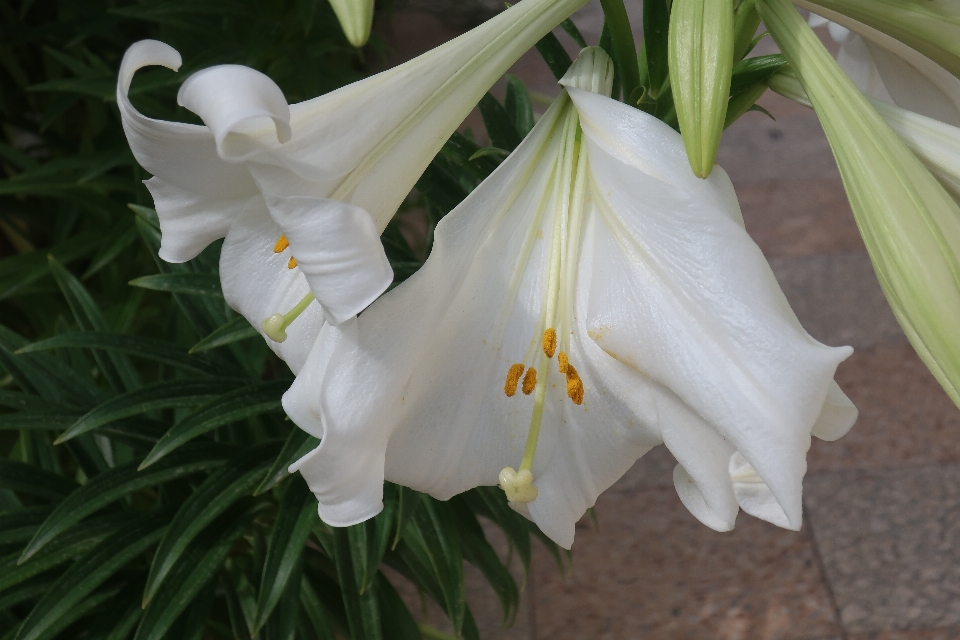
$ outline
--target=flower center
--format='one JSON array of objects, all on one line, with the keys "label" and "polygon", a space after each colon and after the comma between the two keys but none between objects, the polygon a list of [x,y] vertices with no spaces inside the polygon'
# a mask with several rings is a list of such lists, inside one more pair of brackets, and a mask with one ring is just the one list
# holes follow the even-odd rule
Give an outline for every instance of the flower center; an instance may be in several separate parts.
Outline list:
[{"label": "flower center", "polygon": [[533,484],[532,468],[541,427],[548,385],[555,376],[562,376],[567,398],[577,405],[583,405],[585,393],[583,382],[568,356],[570,339],[573,329],[573,309],[580,238],[585,204],[587,158],[577,111],[570,104],[563,126],[562,139],[552,178],[553,213],[546,282],[540,316],[531,340],[531,347],[523,360],[508,367],[504,388],[505,396],[515,397],[518,386],[524,395],[533,395],[534,401],[524,454],[518,472],[508,466],[500,473],[499,482],[511,502],[528,503],[536,499],[538,491]]},{"label": "flower center", "polygon": [[[265,334],[272,340],[276,342],[284,342],[287,337],[285,329],[304,311],[315,298],[312,292],[307,295],[286,314],[274,314],[263,320],[261,324]],[[285,235],[281,235],[273,247],[273,252],[279,254],[289,248],[289,242]],[[297,259],[291,255],[287,264],[287,269],[293,269],[297,267]]]}]

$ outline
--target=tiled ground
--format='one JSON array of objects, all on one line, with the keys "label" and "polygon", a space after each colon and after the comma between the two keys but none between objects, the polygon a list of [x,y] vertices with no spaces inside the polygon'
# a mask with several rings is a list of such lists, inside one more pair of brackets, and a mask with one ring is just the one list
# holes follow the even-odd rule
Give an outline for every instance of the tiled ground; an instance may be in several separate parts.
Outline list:
[{"label": "tiled ground", "polygon": [[[735,531],[721,535],[701,525],[682,507],[671,484],[672,460],[662,447],[650,453],[597,502],[599,529],[586,519],[578,529],[572,570],[564,577],[546,553],[537,554],[515,626],[501,630],[497,603],[479,576],[470,574],[471,599],[485,638],[533,639],[602,638],[756,640],[960,640],[960,414],[912,351],[882,296],[848,206],[830,151],[814,114],[769,94],[762,103],[778,117],[776,122],[751,113],[726,132],[719,162],[733,178],[748,230],[766,254],[800,320],[813,336],[830,345],[851,344],[857,351],[838,371],[837,381],[860,409],[860,420],[849,435],[835,443],[814,442],[805,489],[806,522],[801,532],[784,531],[741,513]],[[393,21],[393,42],[416,42],[416,50],[447,40],[455,33],[428,15],[400,12]],[[552,77],[535,54],[529,54],[513,69],[535,90],[551,96],[557,93]],[[590,42],[596,42],[601,23],[597,0],[574,17]],[[640,3],[627,1],[632,15],[639,16]],[[412,49],[398,51],[402,58],[417,52]]]}]

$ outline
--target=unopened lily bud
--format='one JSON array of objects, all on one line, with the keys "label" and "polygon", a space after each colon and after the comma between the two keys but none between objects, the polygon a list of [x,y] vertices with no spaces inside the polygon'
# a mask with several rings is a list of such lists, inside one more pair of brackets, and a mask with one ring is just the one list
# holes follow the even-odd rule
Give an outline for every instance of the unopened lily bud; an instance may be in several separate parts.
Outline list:
[{"label": "unopened lily bud", "polygon": [[366,44],[371,32],[373,16],[374,0],[330,0],[331,5],[348,40],[354,47],[360,47]]},{"label": "unopened lily bud", "polygon": [[[960,405],[960,335],[956,330],[960,307],[960,207],[844,73],[789,0],[759,0],[760,15],[790,63],[818,115],[835,156],[855,216],[885,295],[912,345],[954,402]],[[778,91],[798,93],[786,75],[775,80]]]},{"label": "unopened lily bud", "polygon": [[713,169],[726,117],[734,52],[734,21],[732,0],[673,0],[669,32],[669,74],[680,128],[690,164],[695,174],[702,178],[708,177]]}]

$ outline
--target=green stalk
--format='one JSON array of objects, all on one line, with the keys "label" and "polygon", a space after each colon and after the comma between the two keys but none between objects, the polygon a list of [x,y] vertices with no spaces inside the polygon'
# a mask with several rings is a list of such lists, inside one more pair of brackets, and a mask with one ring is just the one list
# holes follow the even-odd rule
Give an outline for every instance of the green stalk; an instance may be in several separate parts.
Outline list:
[{"label": "green stalk", "polygon": [[632,106],[636,106],[642,92],[635,42],[623,0],[601,0],[606,23],[610,31],[616,55],[617,66],[619,71],[624,101]]}]

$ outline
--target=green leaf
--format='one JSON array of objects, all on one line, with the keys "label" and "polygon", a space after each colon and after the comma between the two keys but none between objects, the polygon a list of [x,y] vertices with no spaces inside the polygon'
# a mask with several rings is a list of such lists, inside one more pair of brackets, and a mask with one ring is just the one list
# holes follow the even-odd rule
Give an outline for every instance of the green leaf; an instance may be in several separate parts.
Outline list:
[{"label": "green leaf", "polygon": [[452,515],[447,504],[422,496],[422,504],[404,532],[403,543],[397,548],[418,580],[425,583],[434,583],[439,590],[440,602],[446,611],[457,635],[463,628],[466,604],[465,600],[462,555],[457,534],[454,528]]},{"label": "green leaf", "polygon": [[646,75],[649,79],[649,90],[653,98],[658,98],[667,83],[669,76],[668,62],[670,11],[668,0],[646,0],[643,4],[643,28],[644,38],[643,45],[647,67]]},{"label": "green leaf", "polygon": [[19,387],[26,392],[35,392],[45,399],[58,404],[72,404],[87,405],[101,395],[91,379],[80,376],[72,367],[64,367],[59,361],[47,354],[22,354],[18,352],[29,345],[28,341],[0,324],[0,364],[14,379]]},{"label": "green leaf", "polygon": [[754,35],[761,23],[756,0],[741,0],[736,9],[734,19],[734,63],[741,61],[755,45]]},{"label": "green leaf", "polygon": [[420,494],[412,489],[399,485],[394,485],[397,490],[397,522],[394,539],[391,544],[391,549],[395,549],[402,537],[409,523],[413,518],[422,502]]},{"label": "green leaf", "polygon": [[491,93],[487,92],[480,101],[478,105],[486,130],[492,146],[501,149],[511,151],[519,145],[521,138],[513,124],[507,111],[494,97]]},{"label": "green leaf", "polygon": [[263,630],[266,640],[294,640],[297,629],[297,619],[300,607],[299,602],[300,589],[302,583],[303,563],[299,558],[286,581],[286,585],[273,615],[269,617]]},{"label": "green leaf", "polygon": [[11,414],[0,415],[0,430],[61,431],[75,422],[78,416],[76,412],[66,413],[32,412],[22,412]]},{"label": "green leaf", "polygon": [[6,407],[23,411],[52,412],[58,412],[61,407],[51,407],[50,402],[34,394],[24,393],[4,389],[0,389],[0,406]]},{"label": "green leaf", "polygon": [[259,334],[255,328],[251,326],[244,317],[238,316],[226,324],[220,327],[193,346],[189,351],[190,354],[196,353],[223,346],[247,339],[259,336]]},{"label": "green leaf", "polygon": [[378,572],[372,585],[373,592],[377,595],[383,622],[383,636],[392,640],[421,640],[423,637],[417,624],[410,611],[396,590],[383,574]]},{"label": "green leaf", "polygon": [[0,512],[0,545],[23,542],[29,540],[43,521],[51,512],[53,508],[46,506],[20,509],[15,511]]},{"label": "green leaf", "polygon": [[476,516],[470,508],[469,503],[459,495],[450,501],[451,512],[454,516],[464,558],[480,570],[496,594],[500,602],[505,626],[511,626],[517,613],[519,605],[519,590],[507,566],[505,566],[494,549],[487,540],[482,527]]},{"label": "green leaf", "polygon": [[51,255],[62,264],[67,264],[94,252],[103,242],[102,234],[90,230],[73,236],[44,251],[35,251],[6,258],[0,261],[0,300],[10,297],[18,291],[49,274],[48,255]]},{"label": "green leaf", "polygon": [[316,500],[304,481],[295,479],[289,483],[278,507],[277,515],[270,537],[264,563],[252,632],[254,636],[266,622],[283,595],[289,581],[294,580],[299,583],[300,578],[296,574],[295,568],[299,565],[305,543],[318,514]]},{"label": "green leaf", "polygon": [[730,95],[734,96],[740,93],[752,89],[757,83],[764,83],[788,63],[786,59],[781,53],[772,55],[760,56],[743,60],[733,68],[730,87]]},{"label": "green leaf", "polygon": [[81,434],[86,433],[111,422],[153,411],[176,408],[194,407],[244,385],[247,381],[239,378],[201,378],[197,379],[168,380],[152,384],[114,397],[99,405],[80,418],[56,440],[57,445]]},{"label": "green leaf", "polygon": [[222,297],[222,293],[218,274],[185,272],[183,273],[169,273],[139,277],[129,282],[130,285],[151,290],[192,295],[198,295],[214,297]]},{"label": "green leaf", "polygon": [[120,527],[130,522],[132,518],[130,514],[110,514],[110,515],[92,519],[79,525],[73,530],[68,532],[52,541],[40,552],[33,555],[26,561],[19,561],[12,556],[0,561],[0,592],[61,564],[69,561],[88,552],[104,539],[113,533]]},{"label": "green leaf", "polygon": [[306,575],[302,575],[301,579],[300,594],[301,609],[305,615],[310,629],[317,640],[336,640],[336,634],[333,622],[330,619],[330,615],[321,599],[317,594]]},{"label": "green leaf", "polygon": [[111,601],[121,591],[122,587],[117,586],[89,596],[65,612],[49,626],[42,635],[36,637],[36,640],[48,640],[54,638],[78,620],[93,613],[103,604]]},{"label": "green leaf", "polygon": [[54,349],[69,348],[100,349],[116,351],[203,374],[215,375],[223,372],[209,360],[200,356],[191,356],[183,352],[182,347],[174,343],[139,336],[110,333],[84,333],[62,334],[19,347],[16,354],[24,354]]},{"label": "green leaf", "polygon": [[90,264],[84,272],[82,278],[83,280],[87,280],[115,260],[116,260],[120,253],[132,244],[136,239],[138,234],[136,228],[132,226],[125,228],[121,227],[111,234],[102,247],[93,258]]},{"label": "green leaf", "polygon": [[134,640],[162,640],[168,630],[200,591],[210,583],[248,524],[257,516],[257,508],[241,510],[239,505],[209,525],[189,546],[169,574],[163,586],[146,607]]},{"label": "green leaf", "polygon": [[254,492],[254,496],[259,496],[271,490],[284,479],[290,475],[288,468],[291,464],[319,445],[320,440],[298,428],[293,428],[275,460],[265,475],[263,481]]},{"label": "green leaf", "polygon": [[169,514],[157,513],[149,515],[122,529],[102,542],[68,569],[32,610],[19,631],[17,640],[37,640],[63,617],[77,604],[121,568],[130,562],[159,540],[169,519]]},{"label": "green leaf", "polygon": [[[83,284],[61,265],[53,256],[48,256],[50,269],[82,331],[106,332],[108,328],[107,324],[92,297]],[[139,376],[124,354],[97,350],[93,350],[93,355],[109,384],[115,391],[132,390],[140,385]]]},{"label": "green leaf", "polygon": [[507,73],[504,77],[505,81],[505,95],[504,106],[518,134],[523,138],[531,131],[534,125],[534,116],[528,92],[522,81],[513,75]]},{"label": "green leaf", "polygon": [[248,496],[261,479],[267,462],[276,449],[269,445],[233,459],[212,474],[192,492],[179,509],[157,549],[152,562],[143,595],[143,606],[147,605],[156,594],[190,543],[205,527],[240,500]]},{"label": "green leaf", "polygon": [[368,591],[362,594],[356,581],[357,570],[354,566],[353,549],[350,543],[348,532],[346,528],[332,528],[334,558],[351,636],[368,640],[382,640],[382,623],[378,600],[375,593]]},{"label": "green leaf", "polygon": [[261,414],[281,409],[280,396],[290,386],[290,381],[272,381],[252,385],[224,394],[186,416],[171,428],[154,447],[140,465],[141,470],[147,468],[190,440],[211,430]]},{"label": "green leaf", "polygon": [[22,492],[52,500],[60,500],[79,487],[77,483],[63,476],[44,470],[37,466],[7,459],[0,459],[0,487]]},{"label": "green leaf", "polygon": [[47,575],[41,575],[32,579],[25,581],[6,591],[0,594],[0,612],[10,609],[22,603],[28,602],[32,600],[37,600],[47,592],[53,583],[53,580]]},{"label": "green leaf", "polygon": [[73,492],[60,503],[39,529],[20,557],[21,563],[30,558],[57,536],[87,516],[107,505],[135,491],[203,471],[208,471],[224,465],[231,450],[223,447],[196,447],[181,451],[144,472],[137,472],[136,463],[124,465],[101,473]]},{"label": "green leaf", "polygon": [[576,42],[579,47],[584,48],[588,46],[583,36],[577,27],[571,19],[567,17],[560,25],[563,30]]},{"label": "green leaf", "polygon": [[474,512],[488,518],[503,530],[508,540],[517,553],[524,570],[525,576],[529,574],[532,552],[530,537],[529,521],[509,507],[503,491],[498,487],[477,487],[461,495]]},{"label": "green leaf", "polygon": [[536,48],[556,78],[560,80],[572,64],[571,58],[555,35],[552,32],[545,35],[541,40],[536,43]]}]

